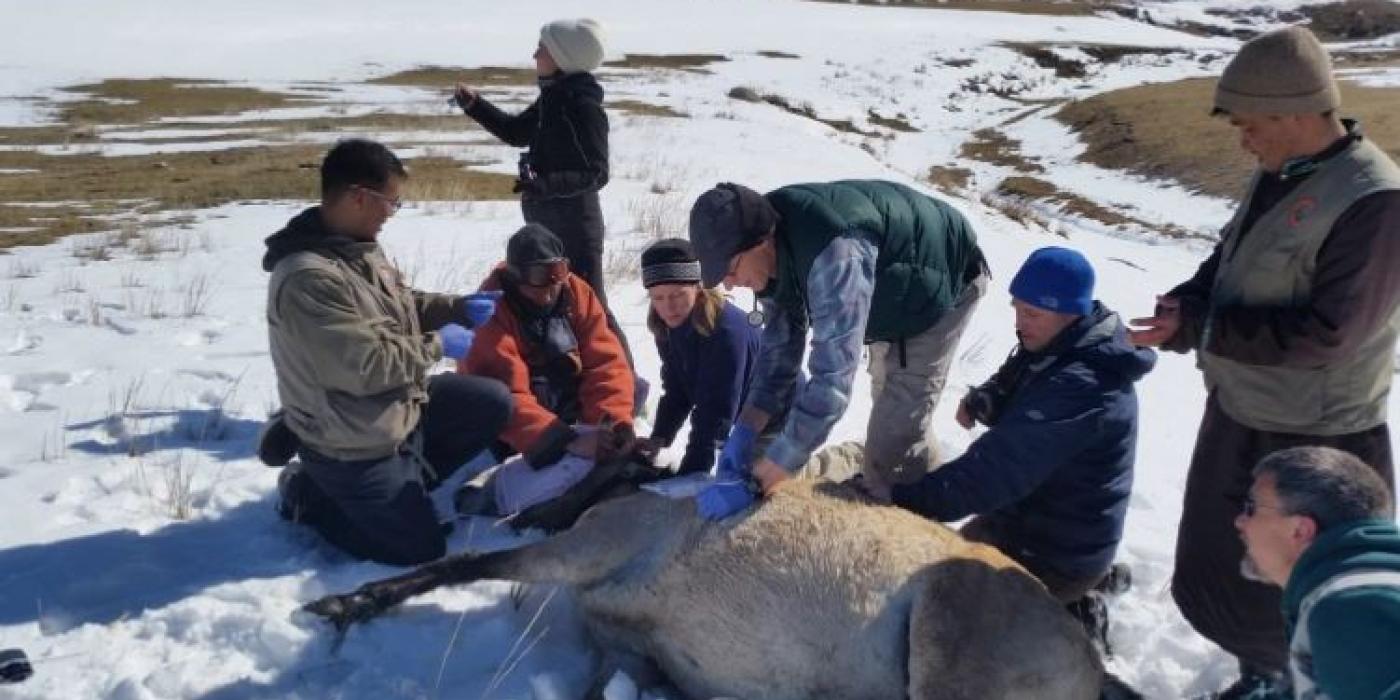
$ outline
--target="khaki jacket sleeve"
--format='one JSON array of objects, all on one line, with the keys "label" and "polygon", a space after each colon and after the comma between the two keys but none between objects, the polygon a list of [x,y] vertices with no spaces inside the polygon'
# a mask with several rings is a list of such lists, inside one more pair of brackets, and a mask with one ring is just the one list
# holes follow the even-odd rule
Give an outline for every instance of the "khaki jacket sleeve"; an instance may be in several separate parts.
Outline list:
[{"label": "khaki jacket sleeve", "polygon": [[463,296],[412,290],[412,295],[421,326],[426,331],[435,331],[449,323],[467,324],[464,307]]}]

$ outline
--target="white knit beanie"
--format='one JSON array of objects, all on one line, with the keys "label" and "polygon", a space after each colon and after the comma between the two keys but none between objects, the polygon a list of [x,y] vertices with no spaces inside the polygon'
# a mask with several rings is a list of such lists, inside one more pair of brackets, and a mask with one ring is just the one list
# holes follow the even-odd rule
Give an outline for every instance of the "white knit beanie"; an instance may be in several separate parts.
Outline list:
[{"label": "white knit beanie", "polygon": [[540,40],[560,69],[566,73],[588,72],[597,68],[601,64],[604,54],[602,26],[593,19],[560,19],[542,26]]},{"label": "white knit beanie", "polygon": [[1335,110],[1340,106],[1341,100],[1332,72],[1329,54],[1310,30],[1296,26],[1263,34],[1246,43],[1225,69],[1217,85],[1213,113],[1319,114]]}]

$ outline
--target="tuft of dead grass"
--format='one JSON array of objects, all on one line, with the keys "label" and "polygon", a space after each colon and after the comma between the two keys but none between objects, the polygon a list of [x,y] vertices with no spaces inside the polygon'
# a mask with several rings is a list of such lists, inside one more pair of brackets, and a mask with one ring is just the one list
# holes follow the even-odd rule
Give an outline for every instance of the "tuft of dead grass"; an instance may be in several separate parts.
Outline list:
[{"label": "tuft of dead grass", "polygon": [[1051,44],[1028,42],[1005,42],[1001,45],[1019,52],[1043,68],[1054,71],[1057,77],[1071,79],[1083,78],[1088,75],[1091,63],[1061,54],[1054,49],[1077,49],[1094,61],[1103,64],[1115,63],[1129,56],[1146,55],[1164,55],[1184,52],[1179,49],[1152,47],[1073,43],[1063,44]]},{"label": "tuft of dead grass", "polygon": [[1347,0],[1320,5],[1305,5],[1297,9],[1310,20],[1309,27],[1325,41],[1352,41],[1376,38],[1400,32],[1400,4],[1392,0]]},{"label": "tuft of dead grass", "polygon": [[1005,200],[1002,205],[1003,211],[1010,209],[1015,210],[1015,203],[1043,202],[1054,206],[1065,214],[1094,221],[1108,227],[1123,230],[1135,227],[1176,238],[1197,237],[1195,233],[1174,225],[1158,226],[1099,204],[1077,194],[1062,190],[1052,183],[1041,179],[1027,176],[1013,176],[1005,179],[997,187],[996,194]]},{"label": "tuft of dead grass", "polygon": [[[0,205],[0,227],[23,229],[0,235],[0,249],[21,245],[43,244],[71,234],[114,230],[118,216],[213,207],[232,202],[256,200],[318,200],[318,166],[326,148],[319,145],[275,145],[231,149],[217,152],[173,153],[112,157],[96,155],[50,156],[24,151],[0,152],[0,167],[22,167],[36,170],[22,178],[0,178],[0,201],[57,206]],[[465,163],[445,158],[426,157],[405,160],[412,174],[408,184],[411,198],[459,200],[511,199],[513,176],[470,169]]]},{"label": "tuft of dead grass", "polygon": [[927,172],[924,179],[929,183],[945,193],[954,194],[966,191],[971,183],[973,173],[970,169],[949,165],[931,166]]},{"label": "tuft of dead grass", "polygon": [[1023,156],[1020,151],[1021,141],[1009,137],[998,129],[988,127],[973,132],[972,138],[960,146],[959,153],[960,157],[973,159],[1004,167],[1010,167],[1025,173],[1044,173],[1044,167]]},{"label": "tuft of dead grass", "polygon": [[536,85],[537,77],[534,68],[489,66],[469,67],[436,66],[428,65],[398,72],[368,80],[370,84],[450,88],[460,82],[476,88],[487,87],[522,87]]},{"label": "tuft of dead grass", "polygon": [[[1147,177],[1174,180],[1197,192],[1228,198],[1239,196],[1256,162],[1238,146],[1238,137],[1224,119],[1208,117],[1216,79],[1203,78],[1135,87],[1106,93],[1065,105],[1055,117],[1075,130],[1087,147],[1080,159],[1106,168],[1127,170]],[[1395,157],[1400,159],[1400,114],[1393,108],[1400,100],[1400,88],[1364,88],[1342,81],[1343,116],[1359,118],[1367,136]]]},{"label": "tuft of dead grass", "polygon": [[623,58],[606,62],[602,65],[609,68],[681,70],[700,73],[709,73],[707,66],[714,63],[730,61],[727,56],[716,54],[625,54]]},{"label": "tuft of dead grass", "polygon": [[142,123],[162,117],[202,116],[240,113],[247,111],[319,103],[313,98],[232,85],[217,81],[174,78],[153,78],[149,79],[110,79],[102,82],[68,87],[65,91],[85,95],[86,99],[65,103],[60,110],[61,119],[69,125]]},{"label": "tuft of dead grass", "polygon": [[755,103],[767,103],[791,114],[809,119],[823,124],[838,131],[878,139],[884,135],[879,132],[869,131],[859,128],[851,120],[840,120],[821,117],[809,103],[795,104],[783,96],[771,93],[763,93],[746,86],[737,86],[728,91],[728,98]]},{"label": "tuft of dead grass", "polygon": [[936,9],[1006,12],[1010,13],[1058,16],[1080,16],[1091,15],[1101,10],[1108,10],[1117,7],[1119,3],[1097,0],[814,0],[819,2],[898,7],[911,7]]},{"label": "tuft of dead grass", "polygon": [[885,117],[872,109],[868,111],[867,117],[870,123],[896,132],[907,133],[919,133],[921,130],[908,123],[906,115],[899,113],[892,117]]},{"label": "tuft of dead grass", "polygon": [[621,112],[630,115],[663,118],[684,118],[690,116],[684,113],[679,112],[666,105],[660,105],[632,99],[609,100],[605,106],[609,109]]}]

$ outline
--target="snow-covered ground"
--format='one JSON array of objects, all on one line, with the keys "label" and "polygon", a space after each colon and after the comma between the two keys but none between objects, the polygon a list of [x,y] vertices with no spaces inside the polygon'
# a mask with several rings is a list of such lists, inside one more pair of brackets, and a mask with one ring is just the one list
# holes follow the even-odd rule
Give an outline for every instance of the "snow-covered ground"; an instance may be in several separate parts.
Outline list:
[{"label": "snow-covered ground", "polygon": [[[232,204],[196,213],[195,223],[156,232],[147,257],[116,249],[109,260],[84,260],[85,238],[12,251],[0,268],[0,647],[23,647],[36,665],[32,680],[0,689],[2,698],[538,698],[578,698],[593,661],[565,594],[488,582],[431,594],[349,636],[337,651],[327,630],[295,611],[308,600],[395,572],[391,567],[353,562],[273,514],[275,474],[252,457],[256,428],[277,400],[263,322],[262,240],[307,202]],[[929,166],[951,163],[971,131],[1008,120],[1027,106],[969,86],[995,86],[1023,98],[1059,99],[1137,83],[1211,73],[1234,43],[1179,34],[1114,17],[1047,17],[781,1],[725,0],[697,3],[602,0],[585,8],[609,27],[610,53],[719,53],[732,58],[703,73],[616,71],[609,94],[668,105],[688,118],[613,115],[613,180],[603,195],[615,272],[647,242],[648,216],[682,236],[688,202],[719,179],[742,182],[761,190],[799,181],[875,176],[915,184]],[[0,49],[0,122],[37,124],[50,116],[34,96],[53,96],[56,87],[113,77],[223,78],[282,89],[301,81],[332,81],[345,105],[246,115],[247,129],[202,130],[195,118],[158,131],[104,130],[97,148],[109,153],[227,147],[259,139],[258,119],[334,109],[339,116],[394,103],[420,113],[444,113],[444,96],[416,89],[358,85],[359,80],[419,65],[528,65],[540,23],[586,10],[563,0],[505,3],[244,0],[238,3],[52,0],[7,8],[10,32]],[[1224,655],[1183,623],[1167,592],[1185,470],[1205,395],[1191,357],[1167,355],[1139,386],[1143,416],[1135,493],[1120,557],[1134,568],[1135,586],[1113,609],[1114,670],[1150,697],[1178,697],[1222,686],[1234,672]],[[975,192],[953,201],[973,219],[996,276],[995,288],[976,313],[952,372],[950,393],[988,376],[1013,342],[1005,282],[1031,249],[1065,242],[1085,252],[1099,270],[1099,298],[1127,316],[1148,315],[1155,295],[1192,273],[1208,245],[1107,232],[1071,219],[1029,230],[982,204]],[[390,221],[382,241],[419,286],[442,291],[474,288],[520,221],[515,204],[416,202]],[[1224,222],[1229,204],[1074,162],[1075,138],[1043,112],[1007,127],[1062,189],[1133,206],[1139,218],[1206,231]],[[1189,53],[1124,61],[1066,82],[1000,43],[1005,41],[1111,43],[1187,49]],[[730,100],[725,93],[742,84],[870,129],[868,113],[901,114],[920,131],[881,139],[845,133],[770,106]],[[638,283],[615,274],[610,296],[645,376],[657,378],[658,360],[644,328],[645,297]],[[464,131],[462,142],[442,143],[442,134],[373,134],[422,152],[514,162],[505,146],[472,144]],[[524,541],[481,520],[460,521],[450,543],[453,551],[507,547]],[[863,373],[850,409],[830,439],[861,438],[870,403]],[[934,417],[949,455],[964,449],[972,436],[956,426],[948,399]],[[984,190],[1008,171],[968,163]],[[530,91],[506,90],[506,99],[523,105]],[[759,51],[797,54],[798,59],[764,57]]]}]

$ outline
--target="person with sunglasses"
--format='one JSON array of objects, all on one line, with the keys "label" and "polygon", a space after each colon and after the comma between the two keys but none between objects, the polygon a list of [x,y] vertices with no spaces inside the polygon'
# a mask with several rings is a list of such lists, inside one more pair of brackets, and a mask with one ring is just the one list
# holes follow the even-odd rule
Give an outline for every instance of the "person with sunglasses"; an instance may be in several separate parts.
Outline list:
[{"label": "person with sunglasses", "polygon": [[445,554],[445,535],[427,493],[494,441],[510,414],[511,398],[503,383],[488,378],[428,373],[443,357],[460,358],[470,346],[474,327],[481,327],[495,310],[495,294],[438,295],[411,289],[377,243],[383,225],[401,206],[400,190],[408,175],[401,161],[384,145],[360,138],[338,142],[321,164],[321,203],[298,214],[284,228],[267,239],[263,268],[268,271],[267,318],[271,354],[282,410],[263,428],[258,454],[270,466],[286,466],[279,479],[280,513],[287,519],[310,526],[331,543],[357,557],[395,565],[420,564]]},{"label": "person with sunglasses", "polygon": [[493,319],[478,330],[476,343],[458,365],[461,374],[499,379],[509,387],[515,407],[501,435],[497,457],[519,453],[523,458],[503,465],[481,491],[468,485],[458,496],[459,511],[468,514],[509,514],[558,495],[589,472],[594,462],[630,454],[635,444],[633,419],[635,380],[618,339],[609,326],[601,300],[582,278],[571,272],[563,242],[543,225],[527,224],[508,239],[506,261],[494,268],[480,289],[505,293]]},{"label": "person with sunglasses", "polygon": [[1252,470],[1253,481],[1233,524],[1246,551],[1239,570],[1246,579],[1282,589],[1282,610],[1288,642],[1288,678],[1250,698],[1367,699],[1400,700],[1400,544],[1391,493],[1376,471],[1349,452],[1330,447],[1312,445],[1288,448],[1267,454]]}]

